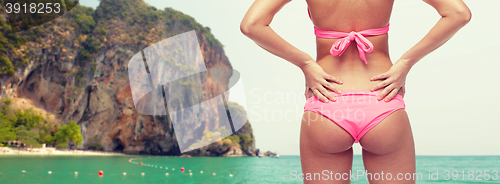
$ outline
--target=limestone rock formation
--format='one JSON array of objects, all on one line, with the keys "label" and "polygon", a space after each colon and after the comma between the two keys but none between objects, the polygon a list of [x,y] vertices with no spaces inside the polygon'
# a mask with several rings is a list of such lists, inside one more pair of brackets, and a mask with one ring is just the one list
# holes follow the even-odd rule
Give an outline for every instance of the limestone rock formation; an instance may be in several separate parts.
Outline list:
[{"label": "limestone rock formation", "polygon": [[[6,23],[4,15],[0,13],[0,44],[5,47],[0,52],[0,59],[5,58],[15,67],[13,76],[6,72],[0,73],[0,97],[29,102],[31,106],[40,109],[56,117],[56,122],[63,124],[71,120],[80,125],[84,139],[81,149],[88,148],[89,139],[96,140],[107,151],[121,151],[132,154],[155,154],[176,155],[180,154],[172,124],[168,116],[158,116],[142,115],[135,110],[130,88],[127,68],[129,59],[144,48],[164,39],[180,33],[195,30],[198,38],[204,59],[207,68],[232,68],[222,46],[212,35],[209,28],[201,26],[192,18],[178,11],[168,8],[162,11],[150,6],[141,0],[102,0],[96,10],[79,5],[63,16],[41,26],[19,33],[13,33]],[[237,146],[224,146],[222,140],[211,145],[189,152],[190,155],[214,156],[255,155],[255,144],[250,124],[247,124],[237,132],[250,135],[252,140],[245,150]],[[212,91],[222,92],[227,90],[230,73],[222,73],[204,81]],[[199,127],[199,131],[219,125],[207,123],[207,113],[183,112],[183,116],[188,117],[190,121],[202,122]],[[0,68],[8,68],[7,64],[0,63]],[[5,8],[0,5],[2,13]]]}]

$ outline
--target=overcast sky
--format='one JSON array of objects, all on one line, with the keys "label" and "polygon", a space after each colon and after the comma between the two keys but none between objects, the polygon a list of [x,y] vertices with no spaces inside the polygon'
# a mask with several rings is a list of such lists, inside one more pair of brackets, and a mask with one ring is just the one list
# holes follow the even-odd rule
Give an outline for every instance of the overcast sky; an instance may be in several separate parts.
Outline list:
[{"label": "overcast sky", "polygon": [[[498,8],[500,4],[499,0],[464,0],[473,13],[472,21],[446,44],[417,63],[411,70],[407,78],[406,85],[407,92],[405,96],[406,108],[412,126],[417,155],[500,155],[500,119],[499,115],[500,109],[499,83],[500,75],[500,60],[497,54],[500,50],[500,37],[496,34],[500,29]],[[257,147],[264,151],[268,150],[275,151],[282,155],[298,155],[300,122],[305,101],[303,94],[305,82],[301,70],[290,63],[263,50],[239,31],[239,23],[253,1],[249,0],[146,0],[147,3],[160,9],[171,7],[191,16],[204,26],[210,27],[214,35],[224,46],[225,52],[234,68],[240,72],[244,83],[247,113],[253,128]],[[437,21],[440,17],[432,7],[419,0],[396,0],[391,20],[390,37],[391,60],[395,61],[406,51],[423,37]],[[293,0],[276,15],[271,25],[273,29],[291,44],[315,57],[315,41],[313,31],[313,24],[308,20],[305,0]],[[95,8],[100,3],[96,0],[82,0],[81,4]],[[361,154],[361,147],[355,143],[355,154]]]}]

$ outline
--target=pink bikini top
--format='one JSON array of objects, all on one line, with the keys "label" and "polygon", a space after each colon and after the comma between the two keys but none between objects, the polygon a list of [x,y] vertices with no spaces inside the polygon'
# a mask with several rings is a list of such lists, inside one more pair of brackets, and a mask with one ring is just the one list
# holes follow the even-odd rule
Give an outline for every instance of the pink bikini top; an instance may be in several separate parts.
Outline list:
[{"label": "pink bikini top", "polygon": [[[389,30],[389,24],[382,28],[370,29],[357,32],[353,31],[349,33],[344,32],[328,31],[322,30],[315,27],[314,28],[315,33],[316,37],[323,38],[338,39],[332,46],[330,50],[330,54],[334,56],[340,56],[345,51],[352,41],[356,41],[360,57],[363,61],[367,64],[365,53],[371,53],[373,50],[373,44],[364,36],[374,36],[386,34]],[[310,19],[311,17],[308,7],[308,12]]]}]

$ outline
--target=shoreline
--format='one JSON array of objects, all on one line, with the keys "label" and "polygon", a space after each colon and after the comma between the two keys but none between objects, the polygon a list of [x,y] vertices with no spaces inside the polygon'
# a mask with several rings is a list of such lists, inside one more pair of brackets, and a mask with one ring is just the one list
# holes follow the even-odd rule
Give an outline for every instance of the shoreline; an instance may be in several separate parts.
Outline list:
[{"label": "shoreline", "polygon": [[108,156],[125,155],[127,154],[115,152],[94,151],[86,150],[58,150],[54,148],[20,148],[4,147],[0,147],[0,156],[3,155],[55,155],[59,156],[64,155],[79,155],[100,156]]},{"label": "shoreline", "polygon": [[[63,156],[67,155],[70,156],[74,155],[85,156],[129,156],[146,157],[153,157],[166,157],[164,156],[171,157],[187,158],[198,157],[213,157],[211,156],[201,156],[179,155],[150,155],[130,154],[115,152],[96,151],[86,150],[88,151],[82,150],[58,150],[52,147],[42,148],[20,148],[4,147],[0,147],[0,156],[5,155],[14,155],[18,156],[23,155],[30,155],[34,156],[41,155],[48,155]],[[251,157],[253,156],[234,155],[229,156],[214,156],[217,157]]]},{"label": "shoreline", "polygon": [[[26,148],[4,147],[0,147],[0,156],[5,155],[14,155],[18,156],[23,155],[39,156],[43,155],[66,156],[125,156],[148,157],[166,157],[164,156],[171,157],[187,158],[198,157],[212,157],[216,158],[221,157],[229,158],[248,157],[257,157],[259,156],[239,155],[215,156],[202,156],[180,155],[150,155],[132,154],[128,154],[120,152],[92,151],[94,150],[58,150],[52,147],[40,148]],[[265,157],[271,157],[270,155]]]}]

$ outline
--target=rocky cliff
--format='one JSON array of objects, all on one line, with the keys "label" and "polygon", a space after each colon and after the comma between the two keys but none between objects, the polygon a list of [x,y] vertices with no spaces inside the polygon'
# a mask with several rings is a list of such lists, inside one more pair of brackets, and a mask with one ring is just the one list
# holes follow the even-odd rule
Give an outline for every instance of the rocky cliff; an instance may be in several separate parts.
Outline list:
[{"label": "rocky cliff", "polygon": [[[154,116],[141,114],[136,111],[132,97],[128,74],[128,62],[134,55],[150,45],[180,33],[195,30],[199,41],[206,68],[232,68],[219,41],[214,38],[208,27],[203,27],[192,18],[178,11],[168,8],[161,10],[149,6],[141,0],[102,0],[96,10],[78,5],[61,17],[37,27],[15,34],[6,22],[6,17],[0,14],[0,97],[5,98],[12,98],[16,101],[26,102],[25,108],[41,109],[54,118],[57,123],[64,124],[72,120],[81,126],[84,141],[80,148],[87,148],[91,145],[100,144],[105,151],[121,151],[132,154],[180,154],[171,120],[168,116]],[[251,125],[248,123],[235,134],[243,138],[231,141],[227,139],[218,141],[208,146],[187,153],[191,155],[222,156],[239,155],[256,155]],[[228,89],[228,80],[232,73],[229,72],[203,79],[204,89],[220,94]],[[208,119],[207,114],[215,112],[205,112],[195,113],[187,111],[180,113],[196,124],[198,131],[217,128],[220,124]],[[4,8],[0,6],[2,13]],[[176,89],[165,89],[172,91]]]}]

